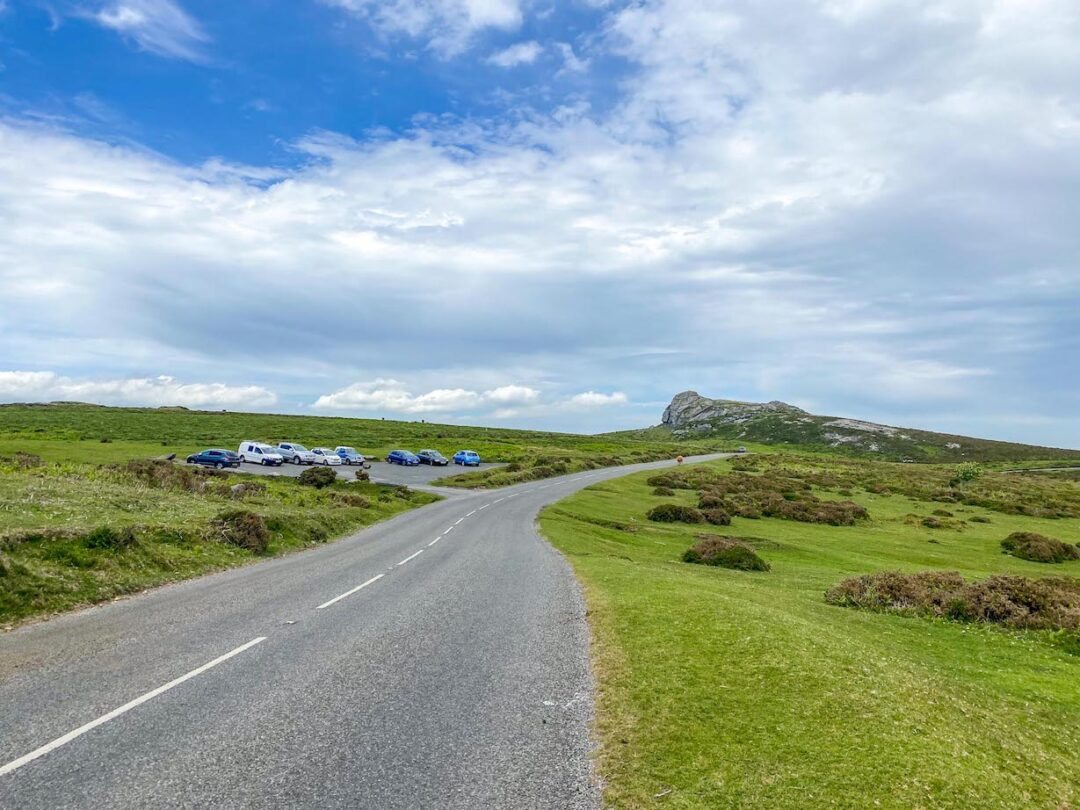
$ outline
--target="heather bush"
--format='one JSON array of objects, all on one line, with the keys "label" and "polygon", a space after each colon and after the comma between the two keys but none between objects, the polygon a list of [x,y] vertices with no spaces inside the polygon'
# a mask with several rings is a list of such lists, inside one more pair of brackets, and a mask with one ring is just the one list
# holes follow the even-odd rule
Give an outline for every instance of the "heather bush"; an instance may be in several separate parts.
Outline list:
[{"label": "heather bush", "polygon": [[222,513],[211,523],[212,530],[217,537],[227,543],[258,553],[266,552],[269,543],[270,533],[263,516],[246,510],[234,510]]},{"label": "heather bush", "polygon": [[726,526],[731,524],[731,517],[725,510],[716,508],[718,509],[712,509],[704,510],[703,515],[707,523],[714,525],[719,525]]},{"label": "heather bush", "polygon": [[1080,559],[1080,548],[1036,533],[1026,532],[1014,532],[1001,541],[1003,552],[1018,558],[1035,562],[1057,564],[1072,560]]},{"label": "heather bush", "polygon": [[753,548],[736,538],[726,537],[713,537],[702,539],[684,553],[682,558],[684,562],[717,566],[738,570],[751,571],[767,571],[771,568],[756,552]]},{"label": "heather bush", "polygon": [[651,509],[647,514],[648,519],[655,522],[664,522],[671,523],[678,522],[698,524],[703,523],[705,519],[701,512],[696,508],[674,504],[661,504]]},{"label": "heather bush", "polygon": [[675,495],[674,491],[668,487],[660,486],[656,486],[652,491],[652,495],[659,497],[670,497]]},{"label": "heather bush", "polygon": [[1060,577],[1032,578],[1008,575],[992,576],[983,580],[966,581],[958,572],[927,571],[913,574],[887,571],[846,579],[826,592],[825,599],[830,604],[876,611],[943,618],[959,621],[998,624],[1018,629],[1080,630],[1080,579]]},{"label": "heather bush", "polygon": [[312,466],[300,473],[296,480],[300,485],[309,486],[320,489],[330,486],[336,482],[337,478],[336,472],[328,467],[316,467]]},{"label": "heather bush", "polygon": [[110,465],[106,468],[135,479],[140,483],[151,488],[180,490],[190,492],[204,492],[211,480],[224,478],[226,473],[201,467],[183,466],[161,459],[132,459],[125,463]]}]

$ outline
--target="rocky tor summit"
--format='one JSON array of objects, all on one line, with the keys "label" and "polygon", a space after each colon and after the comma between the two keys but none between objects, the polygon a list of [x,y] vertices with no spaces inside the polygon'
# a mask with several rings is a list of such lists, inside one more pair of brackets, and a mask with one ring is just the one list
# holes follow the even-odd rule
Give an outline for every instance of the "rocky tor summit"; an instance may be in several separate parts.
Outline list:
[{"label": "rocky tor summit", "polygon": [[[663,413],[662,425],[678,438],[721,438],[742,442],[797,445],[809,448],[840,450],[892,460],[932,461],[1048,458],[1047,448],[897,427],[850,418],[815,415],[795,406],[779,401],[759,403],[707,398],[694,391],[685,391],[676,395]],[[1053,450],[1051,455],[1080,457],[1080,451]]]}]

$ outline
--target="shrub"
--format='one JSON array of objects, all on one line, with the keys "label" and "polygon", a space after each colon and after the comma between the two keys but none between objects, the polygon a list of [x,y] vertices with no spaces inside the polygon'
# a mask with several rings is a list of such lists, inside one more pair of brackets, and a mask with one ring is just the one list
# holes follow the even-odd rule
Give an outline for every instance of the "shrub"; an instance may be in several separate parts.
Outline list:
[{"label": "shrub", "polygon": [[974,523],[987,524],[991,523],[991,519],[985,516],[977,515],[970,518],[970,522]]},{"label": "shrub", "polygon": [[751,547],[735,538],[725,537],[715,537],[701,540],[685,552],[682,558],[684,562],[717,566],[738,570],[751,571],[767,571],[771,568]]},{"label": "shrub", "polygon": [[204,492],[210,479],[226,477],[224,472],[198,467],[181,466],[170,461],[159,459],[134,459],[122,464],[112,465],[108,468],[125,474],[149,487],[163,489],[174,489],[192,492]]},{"label": "shrub", "polygon": [[330,486],[336,482],[337,476],[336,472],[328,467],[310,467],[300,473],[296,480],[301,485],[314,487],[320,489]]},{"label": "shrub", "polygon": [[355,479],[359,481],[366,482],[370,480],[370,475],[368,471],[361,469],[359,469],[354,472]]},{"label": "shrub", "polygon": [[263,517],[256,513],[245,510],[235,510],[222,513],[211,523],[212,527],[224,542],[258,553],[264,553],[267,549],[270,537],[269,530]]},{"label": "shrub", "polygon": [[0,464],[10,465],[18,469],[29,469],[44,466],[44,461],[39,455],[21,451],[17,451],[11,456],[0,456]]},{"label": "shrub", "polygon": [[114,529],[104,526],[89,532],[83,539],[83,545],[88,548],[95,549],[103,549],[122,550],[135,544],[136,540],[134,531],[130,526],[119,529]]},{"label": "shrub", "polygon": [[662,486],[658,486],[653,489],[652,494],[658,497],[670,497],[675,495],[674,491],[667,487]]},{"label": "shrub", "polygon": [[731,517],[727,512],[722,509],[710,509],[703,512],[704,518],[709,524],[726,526],[731,524]]},{"label": "shrub", "polygon": [[1014,532],[1000,542],[1004,552],[1018,558],[1035,562],[1057,564],[1070,560],[1080,559],[1080,549],[1056,539],[1029,532]]},{"label": "shrub", "polygon": [[359,508],[370,508],[371,504],[370,500],[361,495],[348,493],[333,493],[332,496],[335,503],[344,506]]},{"label": "shrub", "polygon": [[935,509],[932,513],[933,515],[943,517],[954,517],[954,513],[944,509]]},{"label": "shrub", "polygon": [[923,518],[921,522],[924,527],[934,529],[938,529],[943,527],[942,521],[936,517],[928,516]]},{"label": "shrub", "polygon": [[1001,575],[968,582],[957,572],[928,571],[919,573],[881,572],[846,579],[825,593],[825,600],[830,604],[876,611],[952,619],[958,621],[998,624],[1019,629],[1080,630],[1080,580],[1061,577],[1032,578]]},{"label": "shrub", "polygon": [[691,507],[674,504],[660,504],[647,512],[648,519],[655,522],[665,522],[669,523],[678,522],[699,524],[704,522],[705,518],[699,510]]}]

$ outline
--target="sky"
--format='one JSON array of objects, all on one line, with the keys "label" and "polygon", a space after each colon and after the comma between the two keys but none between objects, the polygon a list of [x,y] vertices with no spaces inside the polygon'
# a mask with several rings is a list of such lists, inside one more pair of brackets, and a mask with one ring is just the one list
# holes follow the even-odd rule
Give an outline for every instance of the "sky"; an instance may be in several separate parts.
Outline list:
[{"label": "sky", "polygon": [[680,390],[749,401],[782,400],[818,413],[1056,446],[1080,447],[1080,6],[1072,0],[256,0],[0,0],[0,401],[62,400],[396,418],[592,432],[656,425],[666,402]]}]

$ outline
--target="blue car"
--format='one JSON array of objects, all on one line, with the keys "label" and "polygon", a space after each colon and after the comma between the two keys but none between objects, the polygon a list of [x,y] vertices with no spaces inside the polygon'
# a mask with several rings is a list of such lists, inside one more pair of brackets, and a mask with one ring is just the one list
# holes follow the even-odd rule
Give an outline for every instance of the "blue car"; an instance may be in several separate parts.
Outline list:
[{"label": "blue car", "polygon": [[468,450],[460,450],[453,457],[454,464],[465,466],[480,466],[481,462],[480,456],[474,451]]},{"label": "blue car", "polygon": [[221,449],[207,449],[195,454],[189,455],[186,460],[188,464],[196,464],[206,466],[210,466],[220,469],[227,467],[240,467],[240,459],[238,454],[229,450]]},{"label": "blue car", "polygon": [[342,460],[343,464],[365,466],[366,460],[364,456],[356,451],[355,448],[347,446],[338,446],[334,450]]},{"label": "blue car", "polygon": [[418,466],[420,462],[419,458],[411,452],[404,450],[394,450],[388,454],[386,461],[391,464],[397,464],[405,466]]}]

